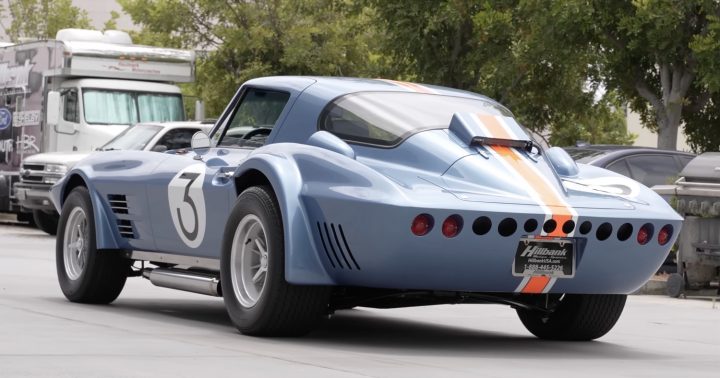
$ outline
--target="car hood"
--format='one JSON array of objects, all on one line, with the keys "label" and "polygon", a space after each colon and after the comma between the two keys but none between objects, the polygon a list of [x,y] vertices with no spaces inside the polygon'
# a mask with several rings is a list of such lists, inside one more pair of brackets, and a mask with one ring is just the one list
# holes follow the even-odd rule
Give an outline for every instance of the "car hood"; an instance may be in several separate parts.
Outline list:
[{"label": "car hood", "polygon": [[41,153],[32,155],[24,159],[24,164],[57,164],[66,165],[69,169],[79,161],[91,154],[90,153],[82,152],[52,152],[50,153]]}]

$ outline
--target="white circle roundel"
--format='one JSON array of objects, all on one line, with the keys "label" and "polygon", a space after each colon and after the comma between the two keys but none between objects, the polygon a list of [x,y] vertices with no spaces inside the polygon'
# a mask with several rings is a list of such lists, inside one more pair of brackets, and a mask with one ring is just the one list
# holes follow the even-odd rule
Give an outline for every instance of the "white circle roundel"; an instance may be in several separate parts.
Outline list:
[{"label": "white circle roundel", "polygon": [[168,197],[171,216],[175,228],[182,241],[188,246],[192,248],[197,248],[201,243],[204,237],[206,222],[206,212],[204,196],[202,188],[205,175],[205,164],[200,163],[190,166],[179,172],[170,182],[168,188]]}]

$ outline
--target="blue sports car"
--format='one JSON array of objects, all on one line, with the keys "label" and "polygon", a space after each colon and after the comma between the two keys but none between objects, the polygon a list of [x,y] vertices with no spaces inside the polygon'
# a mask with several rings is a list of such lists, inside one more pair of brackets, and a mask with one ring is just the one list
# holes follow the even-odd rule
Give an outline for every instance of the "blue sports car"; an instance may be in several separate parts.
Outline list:
[{"label": "blue sports car", "polygon": [[386,80],[308,77],[270,77],[251,80],[242,85],[209,134],[197,133],[193,138],[193,148],[160,154],[142,151],[112,151],[82,159],[52,190],[53,201],[61,215],[56,246],[58,278],[62,291],[71,302],[110,303],[119,295],[128,276],[144,276],[155,285],[223,297],[230,317],[241,332],[253,335],[299,335],[310,331],[318,319],[337,310],[359,306],[383,308],[453,303],[501,303],[513,307],[530,333],[545,339],[590,340],[608,333],[621,314],[627,294],[637,289],[660,267],[681,228],[681,218],[654,192],[630,179],[607,170],[574,162],[562,148],[542,149],[501,104],[478,94],[441,87]]}]

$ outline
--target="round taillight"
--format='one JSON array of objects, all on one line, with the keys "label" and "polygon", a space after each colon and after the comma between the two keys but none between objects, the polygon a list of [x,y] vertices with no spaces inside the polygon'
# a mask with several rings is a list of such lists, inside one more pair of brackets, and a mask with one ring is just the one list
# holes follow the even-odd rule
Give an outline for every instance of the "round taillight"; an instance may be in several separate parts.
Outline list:
[{"label": "round taillight", "polygon": [[429,233],[433,226],[433,219],[431,215],[427,214],[421,214],[416,216],[413,221],[411,226],[411,230],[414,235],[419,236],[423,236]]},{"label": "round taillight", "polygon": [[659,232],[658,235],[658,242],[661,246],[667,244],[670,240],[672,236],[673,231],[673,227],[671,225],[667,224],[668,225],[663,226]]},{"label": "round taillight", "polygon": [[653,235],[653,227],[651,224],[647,223],[642,226],[638,232],[637,237],[637,241],[640,245],[644,245],[648,243],[651,239]]},{"label": "round taillight", "polygon": [[462,218],[457,215],[450,215],[443,223],[442,228],[442,232],[444,236],[448,238],[452,238],[458,235],[462,228]]}]

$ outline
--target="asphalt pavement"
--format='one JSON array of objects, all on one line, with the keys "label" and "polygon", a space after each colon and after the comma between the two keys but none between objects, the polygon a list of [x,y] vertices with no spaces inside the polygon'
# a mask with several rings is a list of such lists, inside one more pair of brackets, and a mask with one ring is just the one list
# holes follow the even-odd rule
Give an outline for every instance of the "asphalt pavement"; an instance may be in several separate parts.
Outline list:
[{"label": "asphalt pavement", "polygon": [[119,299],[110,305],[81,305],[67,302],[58,287],[55,269],[55,238],[36,230],[0,220],[0,377],[359,377],[629,377],[720,377],[720,305],[707,300],[673,299],[661,296],[631,296],[619,322],[607,336],[592,342],[550,342],[537,340],[524,329],[513,310],[501,305],[451,305],[389,310],[359,309],[340,312],[323,322],[317,330],[304,338],[254,338],[239,334],[230,322],[221,299],[155,287],[142,278],[130,278]]}]

